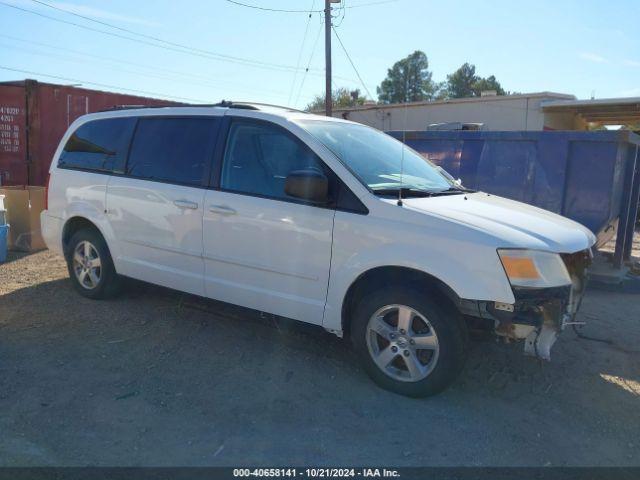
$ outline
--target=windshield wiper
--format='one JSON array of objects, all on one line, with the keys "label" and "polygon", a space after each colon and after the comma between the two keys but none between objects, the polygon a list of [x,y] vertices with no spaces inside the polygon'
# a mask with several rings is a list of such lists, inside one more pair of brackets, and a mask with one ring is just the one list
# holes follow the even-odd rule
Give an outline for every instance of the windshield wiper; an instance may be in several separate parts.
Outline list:
[{"label": "windshield wiper", "polygon": [[451,187],[444,190],[425,190],[407,187],[397,188],[390,188],[383,188],[373,189],[373,194],[384,196],[398,196],[400,193],[403,198],[435,197],[436,196],[452,195],[468,193],[472,193],[475,191],[461,187]]},{"label": "windshield wiper", "polygon": [[396,197],[400,195],[404,198],[419,197],[427,197],[431,196],[436,192],[425,190],[416,189],[414,188],[403,187],[401,188],[381,188],[373,189],[373,193],[377,195],[384,196],[396,196]]},{"label": "windshield wiper", "polygon": [[451,187],[445,190],[443,190],[432,192],[432,196],[453,195],[458,194],[473,193],[476,191],[475,190],[464,188],[466,187],[457,186],[459,187]]}]

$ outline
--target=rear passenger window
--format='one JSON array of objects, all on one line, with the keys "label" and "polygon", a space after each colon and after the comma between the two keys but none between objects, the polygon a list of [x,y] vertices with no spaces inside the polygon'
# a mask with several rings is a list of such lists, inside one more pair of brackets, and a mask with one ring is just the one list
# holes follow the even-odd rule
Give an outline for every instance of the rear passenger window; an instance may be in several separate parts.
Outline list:
[{"label": "rear passenger window", "polygon": [[72,135],[67,142],[59,159],[58,167],[75,168],[86,170],[123,173],[131,134],[136,120],[135,118],[114,118],[91,121],[80,126]]},{"label": "rear passenger window", "polygon": [[133,177],[150,180],[154,180],[187,185],[201,185],[206,167],[211,160],[212,152],[220,120],[216,118],[141,118],[137,127],[127,165],[127,174]]}]

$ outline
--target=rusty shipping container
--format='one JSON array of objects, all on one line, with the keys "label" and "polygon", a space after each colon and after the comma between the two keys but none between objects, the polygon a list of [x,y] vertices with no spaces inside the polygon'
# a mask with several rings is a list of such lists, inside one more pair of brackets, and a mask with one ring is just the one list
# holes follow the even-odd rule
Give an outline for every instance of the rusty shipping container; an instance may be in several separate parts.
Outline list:
[{"label": "rusty shipping container", "polygon": [[11,82],[0,82],[0,185],[34,185],[41,186],[45,184],[51,160],[62,137],[70,124],[81,115],[108,109],[121,105],[146,105],[150,106],[177,105],[177,103],[165,100],[93,90],[71,86],[43,83],[33,80],[24,80]]}]

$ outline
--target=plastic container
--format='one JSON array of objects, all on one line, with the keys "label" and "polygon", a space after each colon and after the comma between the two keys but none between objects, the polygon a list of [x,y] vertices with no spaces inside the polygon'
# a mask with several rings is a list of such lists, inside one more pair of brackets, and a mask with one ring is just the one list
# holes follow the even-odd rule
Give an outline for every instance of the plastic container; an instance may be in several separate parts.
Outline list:
[{"label": "plastic container", "polygon": [[7,258],[7,251],[8,235],[9,225],[0,225],[0,263],[4,263]]},{"label": "plastic container", "polygon": [[7,224],[6,217],[6,210],[0,208],[0,225],[5,225]]},{"label": "plastic container", "polygon": [[0,195],[0,225],[5,225],[6,223],[6,211],[4,205],[4,201],[5,195]]}]

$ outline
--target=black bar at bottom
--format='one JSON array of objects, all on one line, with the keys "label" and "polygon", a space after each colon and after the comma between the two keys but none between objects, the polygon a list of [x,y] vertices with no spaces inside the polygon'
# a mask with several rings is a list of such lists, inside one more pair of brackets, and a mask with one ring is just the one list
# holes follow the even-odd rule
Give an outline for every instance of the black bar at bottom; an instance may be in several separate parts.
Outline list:
[{"label": "black bar at bottom", "polygon": [[284,467],[170,467],[166,468],[148,467],[0,467],[0,480],[149,480],[252,479],[267,479],[356,478],[422,480],[505,480],[509,479],[526,480],[636,480],[640,478],[640,467],[436,467]]}]

